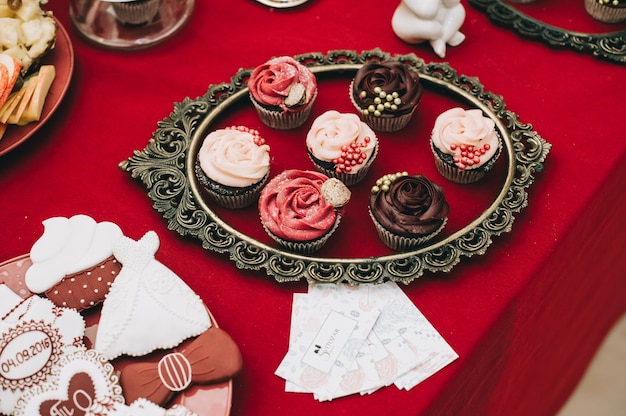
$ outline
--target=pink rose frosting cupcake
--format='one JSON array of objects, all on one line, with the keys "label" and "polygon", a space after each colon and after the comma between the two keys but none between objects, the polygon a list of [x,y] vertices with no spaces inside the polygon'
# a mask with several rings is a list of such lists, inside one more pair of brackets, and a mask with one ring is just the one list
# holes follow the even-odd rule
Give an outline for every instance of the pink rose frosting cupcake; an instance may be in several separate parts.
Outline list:
[{"label": "pink rose frosting cupcake", "polygon": [[495,129],[495,122],[491,119],[484,116],[481,110],[477,109],[465,110],[456,106],[440,114],[437,118],[431,134],[430,144],[438,171],[448,180],[459,183],[473,183],[484,177],[486,173],[492,169],[501,151],[501,140]]},{"label": "pink rose frosting cupcake", "polygon": [[317,94],[317,84],[315,76],[308,68],[291,57],[285,56],[274,58],[254,69],[248,81],[249,94],[252,101],[262,122],[270,127],[283,130],[296,128],[305,123],[309,116]]},{"label": "pink rose frosting cupcake", "polygon": [[373,130],[365,123],[360,120],[358,115],[349,113],[340,113],[334,110],[329,110],[315,119],[307,135],[306,140],[307,151],[317,170],[330,177],[335,177],[348,186],[356,184],[364,178],[377,155],[378,147],[378,139]]},{"label": "pink rose frosting cupcake", "polygon": [[242,208],[253,204],[257,199],[262,187],[269,177],[270,163],[269,147],[258,131],[241,126],[237,126],[217,130],[210,133],[204,140],[198,154],[195,169],[197,178],[204,186],[212,199],[218,204],[227,208]]},{"label": "pink rose frosting cupcake", "polygon": [[340,208],[347,204],[350,198],[350,192],[340,181],[317,172],[293,169],[285,171],[270,180],[261,192],[258,203],[260,216],[262,224],[267,233],[282,246],[296,252],[311,253],[321,248],[335,231],[340,221],[341,215]]}]

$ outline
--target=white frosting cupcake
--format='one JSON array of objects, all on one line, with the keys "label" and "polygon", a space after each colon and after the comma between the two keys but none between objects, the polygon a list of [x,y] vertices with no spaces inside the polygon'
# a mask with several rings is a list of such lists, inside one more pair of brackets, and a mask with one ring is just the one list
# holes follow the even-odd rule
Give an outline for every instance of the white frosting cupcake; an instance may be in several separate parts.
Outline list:
[{"label": "white frosting cupcake", "polygon": [[242,208],[253,204],[258,198],[259,192],[269,176],[270,162],[269,147],[258,131],[240,126],[213,131],[205,138],[197,156],[196,175],[211,197],[217,204],[229,208]]},{"label": "white frosting cupcake", "polygon": [[329,177],[340,179],[344,184],[349,186],[357,183],[363,179],[367,173],[377,154],[378,148],[378,140],[374,131],[355,114],[349,113],[340,113],[334,110],[329,110],[315,119],[307,135],[306,140],[307,151],[317,170]]}]

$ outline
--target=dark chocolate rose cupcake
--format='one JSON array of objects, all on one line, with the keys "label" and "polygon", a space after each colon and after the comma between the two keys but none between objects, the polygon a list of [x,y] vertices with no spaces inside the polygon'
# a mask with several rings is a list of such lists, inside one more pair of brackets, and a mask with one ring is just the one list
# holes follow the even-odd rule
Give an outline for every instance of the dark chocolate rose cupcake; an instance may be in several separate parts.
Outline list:
[{"label": "dark chocolate rose cupcake", "polygon": [[430,240],[443,229],[449,215],[449,206],[445,198],[443,188],[432,182],[423,175],[409,175],[405,172],[386,175],[378,180],[372,189],[369,201],[369,211],[379,237],[384,244],[393,250],[399,251],[410,250]]},{"label": "dark chocolate rose cupcake", "polygon": [[383,132],[391,132],[399,130],[406,126],[411,119],[415,109],[419,103],[423,94],[423,87],[420,83],[418,72],[398,61],[384,61],[365,64],[358,70],[350,86],[350,98],[366,123],[375,130]]}]

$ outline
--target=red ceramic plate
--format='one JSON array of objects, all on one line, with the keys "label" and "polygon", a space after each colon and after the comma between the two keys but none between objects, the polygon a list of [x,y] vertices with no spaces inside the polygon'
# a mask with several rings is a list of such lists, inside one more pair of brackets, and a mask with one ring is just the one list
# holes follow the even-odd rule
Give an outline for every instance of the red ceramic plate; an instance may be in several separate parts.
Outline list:
[{"label": "red ceramic plate", "polygon": [[[176,395],[170,405],[180,404],[195,412],[200,416],[226,416],[230,414],[232,395],[232,380],[223,383],[200,386],[198,385],[193,385],[184,391]],[[28,255],[23,255],[13,259],[0,263],[0,283],[4,283],[21,297],[25,298],[33,294],[25,287],[24,278],[26,271],[32,264]],[[99,316],[94,316],[94,314],[85,315],[85,319],[87,327],[87,331],[86,338],[89,338],[89,333],[97,322]],[[117,359],[112,361],[113,366],[117,369],[121,366],[125,365],[124,359]],[[213,325],[218,326],[213,316],[211,315]]]},{"label": "red ceramic plate", "polygon": [[70,40],[66,31],[57,20],[56,22],[58,26],[57,32],[56,45],[46,56],[43,63],[55,66],[56,76],[51,86],[45,102],[42,114],[40,120],[23,126],[9,125],[4,135],[0,140],[0,157],[17,147],[32,136],[35,132],[45,124],[59,106],[69,86],[73,71],[74,65],[74,54]]}]

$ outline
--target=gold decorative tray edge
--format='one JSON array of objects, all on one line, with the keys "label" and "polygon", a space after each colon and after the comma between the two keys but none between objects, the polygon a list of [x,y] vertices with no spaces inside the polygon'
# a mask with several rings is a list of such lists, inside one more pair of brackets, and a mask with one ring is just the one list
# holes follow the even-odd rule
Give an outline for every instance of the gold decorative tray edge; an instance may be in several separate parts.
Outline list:
[{"label": "gold decorative tray edge", "polygon": [[537,39],[551,46],[557,47],[568,48],[584,53],[588,53],[598,58],[620,64],[626,64],[626,30],[598,34],[586,33],[564,29],[547,24],[525,14],[500,0],[467,0],[470,4],[487,15],[492,21],[515,30],[521,36]]},{"label": "gold decorative tray edge", "polygon": [[297,254],[264,244],[234,229],[222,220],[203,200],[193,174],[194,149],[198,146],[198,140],[194,141],[195,133],[205,131],[219,114],[248,93],[246,81],[252,69],[240,69],[229,82],[209,86],[206,94],[193,100],[188,98],[174,105],[174,109],[170,116],[162,120],[145,148],[119,164],[120,169],[141,180],[146,187],[154,209],[162,214],[168,223],[168,228],[182,235],[192,235],[201,241],[204,248],[220,253],[227,253],[239,269],[264,270],[279,282],[297,281],[304,278],[309,282],[358,284],[363,283],[379,283],[390,280],[407,284],[427,272],[448,272],[464,257],[484,254],[494,237],[511,230],[515,215],[528,205],[527,190],[533,182],[535,173],[540,171],[552,146],[533,130],[531,125],[519,123],[517,114],[507,111],[501,96],[485,91],[477,78],[460,75],[446,63],[426,63],[414,54],[392,55],[379,49],[360,52],[350,50],[333,50],[325,55],[319,52],[296,55],[296,59],[305,64],[315,73],[342,71],[354,71],[368,61],[396,59],[414,67],[425,82],[458,95],[493,119],[504,140],[507,160],[507,175],[504,185],[496,198],[486,210],[468,225],[445,239],[412,251],[368,258],[326,258]]}]

